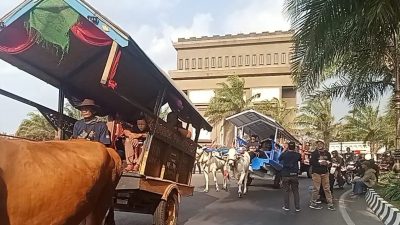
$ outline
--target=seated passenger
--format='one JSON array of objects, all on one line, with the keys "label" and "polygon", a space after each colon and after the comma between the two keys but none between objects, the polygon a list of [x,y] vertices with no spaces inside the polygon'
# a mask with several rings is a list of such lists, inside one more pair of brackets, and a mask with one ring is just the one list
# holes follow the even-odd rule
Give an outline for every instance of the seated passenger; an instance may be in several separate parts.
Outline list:
[{"label": "seated passenger", "polygon": [[182,122],[180,121],[179,120],[178,115],[174,112],[170,112],[167,116],[167,124],[171,129],[175,130],[180,133],[183,137],[190,138],[191,138],[192,134],[189,130],[184,129],[182,126]]},{"label": "seated passenger", "polygon": [[371,164],[369,161],[365,161],[361,164],[364,171],[365,171],[362,177],[354,180],[353,183],[354,183],[353,188],[353,197],[351,198],[356,198],[361,195],[365,193],[367,190],[367,188],[371,188],[375,186],[377,182],[376,174],[376,170],[372,168]]},{"label": "seated passenger", "polygon": [[249,142],[246,147],[250,156],[250,160],[252,160],[256,157],[265,158],[267,158],[264,151],[262,151],[259,149],[260,145],[258,141],[257,142],[257,137],[256,135],[252,135]]},{"label": "seated passenger", "polygon": [[148,128],[147,123],[144,117],[140,117],[136,122],[136,126],[132,128],[132,127],[125,126],[123,131],[125,138],[126,136],[125,143],[125,153],[126,161],[127,165],[125,169],[126,172],[130,172],[137,171],[139,168],[140,164],[139,160],[142,152],[142,148],[143,144],[147,137],[149,129]]},{"label": "seated passenger", "polygon": [[107,125],[111,141],[111,145],[110,147],[115,149],[123,161],[125,158],[123,138],[124,137],[123,133],[122,122],[119,117],[117,113],[116,115],[108,115],[107,120]]},{"label": "seated passenger", "polygon": [[83,139],[100,142],[106,145],[110,145],[111,143],[110,138],[106,124],[106,123],[101,121],[96,115],[97,111],[101,108],[95,104],[94,100],[90,99],[85,99],[82,103],[75,107],[81,112],[83,119],[79,120],[74,124],[72,138],[75,139]]}]

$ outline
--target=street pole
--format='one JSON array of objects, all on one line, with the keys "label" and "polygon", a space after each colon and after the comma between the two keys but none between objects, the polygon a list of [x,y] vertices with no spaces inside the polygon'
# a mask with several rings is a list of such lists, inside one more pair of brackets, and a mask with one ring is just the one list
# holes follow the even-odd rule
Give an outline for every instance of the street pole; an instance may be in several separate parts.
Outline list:
[{"label": "street pole", "polygon": [[343,142],[340,142],[340,154],[343,155],[343,149],[342,148]]},{"label": "street pole", "polygon": [[395,97],[394,102],[395,100],[396,118],[396,148],[394,154],[396,161],[395,165],[393,166],[393,170],[398,173],[400,172],[400,76],[398,68],[398,62],[399,64],[398,58],[397,41],[397,29],[394,35],[394,65],[395,85]]}]

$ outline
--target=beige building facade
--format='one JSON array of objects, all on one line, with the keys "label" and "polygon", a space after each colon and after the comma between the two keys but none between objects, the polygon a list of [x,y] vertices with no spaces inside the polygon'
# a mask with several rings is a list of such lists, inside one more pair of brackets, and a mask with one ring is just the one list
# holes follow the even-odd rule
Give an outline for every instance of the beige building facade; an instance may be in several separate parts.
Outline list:
[{"label": "beige building facade", "polygon": [[[170,76],[175,82],[187,95],[200,112],[204,115],[211,98],[214,96],[214,90],[218,87],[218,83],[225,82],[227,77],[231,75],[237,75],[245,80],[245,85],[247,96],[251,96],[260,92],[261,96],[256,101],[269,100],[273,98],[285,100],[289,107],[296,106],[296,92],[292,81],[289,62],[292,43],[292,32],[288,31],[285,32],[279,31],[273,33],[268,32],[219,36],[205,37],[198,38],[192,37],[187,39],[181,38],[173,44],[177,52],[177,69],[169,72]],[[199,138],[204,142],[215,142],[222,145],[229,144],[224,142],[224,130],[220,124],[217,124],[211,133],[203,132]]]}]

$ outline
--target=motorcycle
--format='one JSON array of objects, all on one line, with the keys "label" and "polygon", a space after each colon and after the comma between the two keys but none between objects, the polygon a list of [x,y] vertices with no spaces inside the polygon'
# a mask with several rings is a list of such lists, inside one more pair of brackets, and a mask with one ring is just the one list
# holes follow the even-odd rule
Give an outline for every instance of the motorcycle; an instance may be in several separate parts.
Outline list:
[{"label": "motorcycle", "polygon": [[350,185],[351,185],[354,179],[355,175],[356,167],[356,163],[353,161],[351,161],[347,163],[346,168],[346,172],[345,179],[347,184]]},{"label": "motorcycle", "polygon": [[340,168],[340,164],[338,163],[332,163],[332,165],[330,169],[330,173],[334,176],[334,178],[336,181],[339,187],[339,188],[343,188],[344,182],[345,182],[345,178],[342,173],[342,169],[344,168]]}]

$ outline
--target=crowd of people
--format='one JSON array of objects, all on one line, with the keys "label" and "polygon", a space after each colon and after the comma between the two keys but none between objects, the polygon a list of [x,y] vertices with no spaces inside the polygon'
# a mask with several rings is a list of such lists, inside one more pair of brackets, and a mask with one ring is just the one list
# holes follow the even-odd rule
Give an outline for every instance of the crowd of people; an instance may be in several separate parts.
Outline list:
[{"label": "crowd of people", "polygon": [[[312,152],[310,148],[310,143],[306,143],[307,148],[303,149],[301,145],[297,145],[293,142],[288,142],[288,149],[281,154],[280,161],[283,166],[281,173],[282,177],[284,196],[284,204],[282,209],[286,211],[290,211],[289,199],[290,193],[293,193],[294,199],[294,203],[296,212],[300,212],[299,199],[298,177],[300,169],[300,164],[309,164],[312,181],[312,193],[309,207],[318,210],[322,209],[322,203],[325,202],[328,210],[335,210],[333,199],[333,187],[336,182],[341,189],[346,182],[345,179],[350,180],[353,185],[353,191],[350,198],[356,198],[364,194],[368,188],[372,187],[377,184],[379,173],[379,168],[374,160],[366,160],[361,156],[356,155],[348,148],[343,156],[336,151],[329,152],[326,148],[324,140],[318,140],[315,144],[315,148]],[[348,164],[354,164],[354,177],[350,178],[346,177],[346,170],[344,170]]]},{"label": "crowd of people", "polygon": [[[374,160],[365,160],[363,157],[355,155],[350,149],[346,149],[346,153],[342,155],[335,151],[331,153],[325,148],[325,144],[323,140],[318,140],[315,144],[315,148],[313,152],[310,143],[306,143],[304,147],[293,142],[285,142],[282,146],[282,154],[278,157],[283,167],[279,174],[282,176],[282,185],[284,192],[284,203],[282,209],[286,211],[290,210],[289,197],[293,192],[294,200],[294,204],[296,212],[300,212],[299,187],[298,176],[302,170],[302,166],[307,165],[312,179],[312,193],[309,207],[313,209],[322,209],[321,203],[326,201],[328,210],[335,210],[332,194],[335,181],[341,189],[348,179],[342,172],[342,168],[354,163],[354,175],[359,178],[352,179],[353,187],[353,198],[362,195],[368,187],[373,187],[378,180],[379,172],[379,167]],[[72,139],[85,139],[100,142],[117,150],[122,158],[126,161],[125,172],[134,172],[138,170],[142,156],[142,147],[149,133],[149,128],[145,117],[141,113],[133,122],[129,123],[122,121],[117,115],[109,116],[108,122],[103,122],[96,115],[99,108],[92,99],[85,99],[82,103],[75,107],[80,110],[83,118],[74,124]],[[257,135],[252,135],[246,147],[252,160],[255,157],[266,158],[266,152],[279,148],[273,148],[273,142],[263,142],[260,144]],[[184,137],[188,138],[192,137],[190,131],[182,127],[182,123],[178,118],[176,113],[170,112],[167,117],[166,125]],[[382,161],[386,160],[389,165],[393,162],[387,157],[383,157]]]}]

